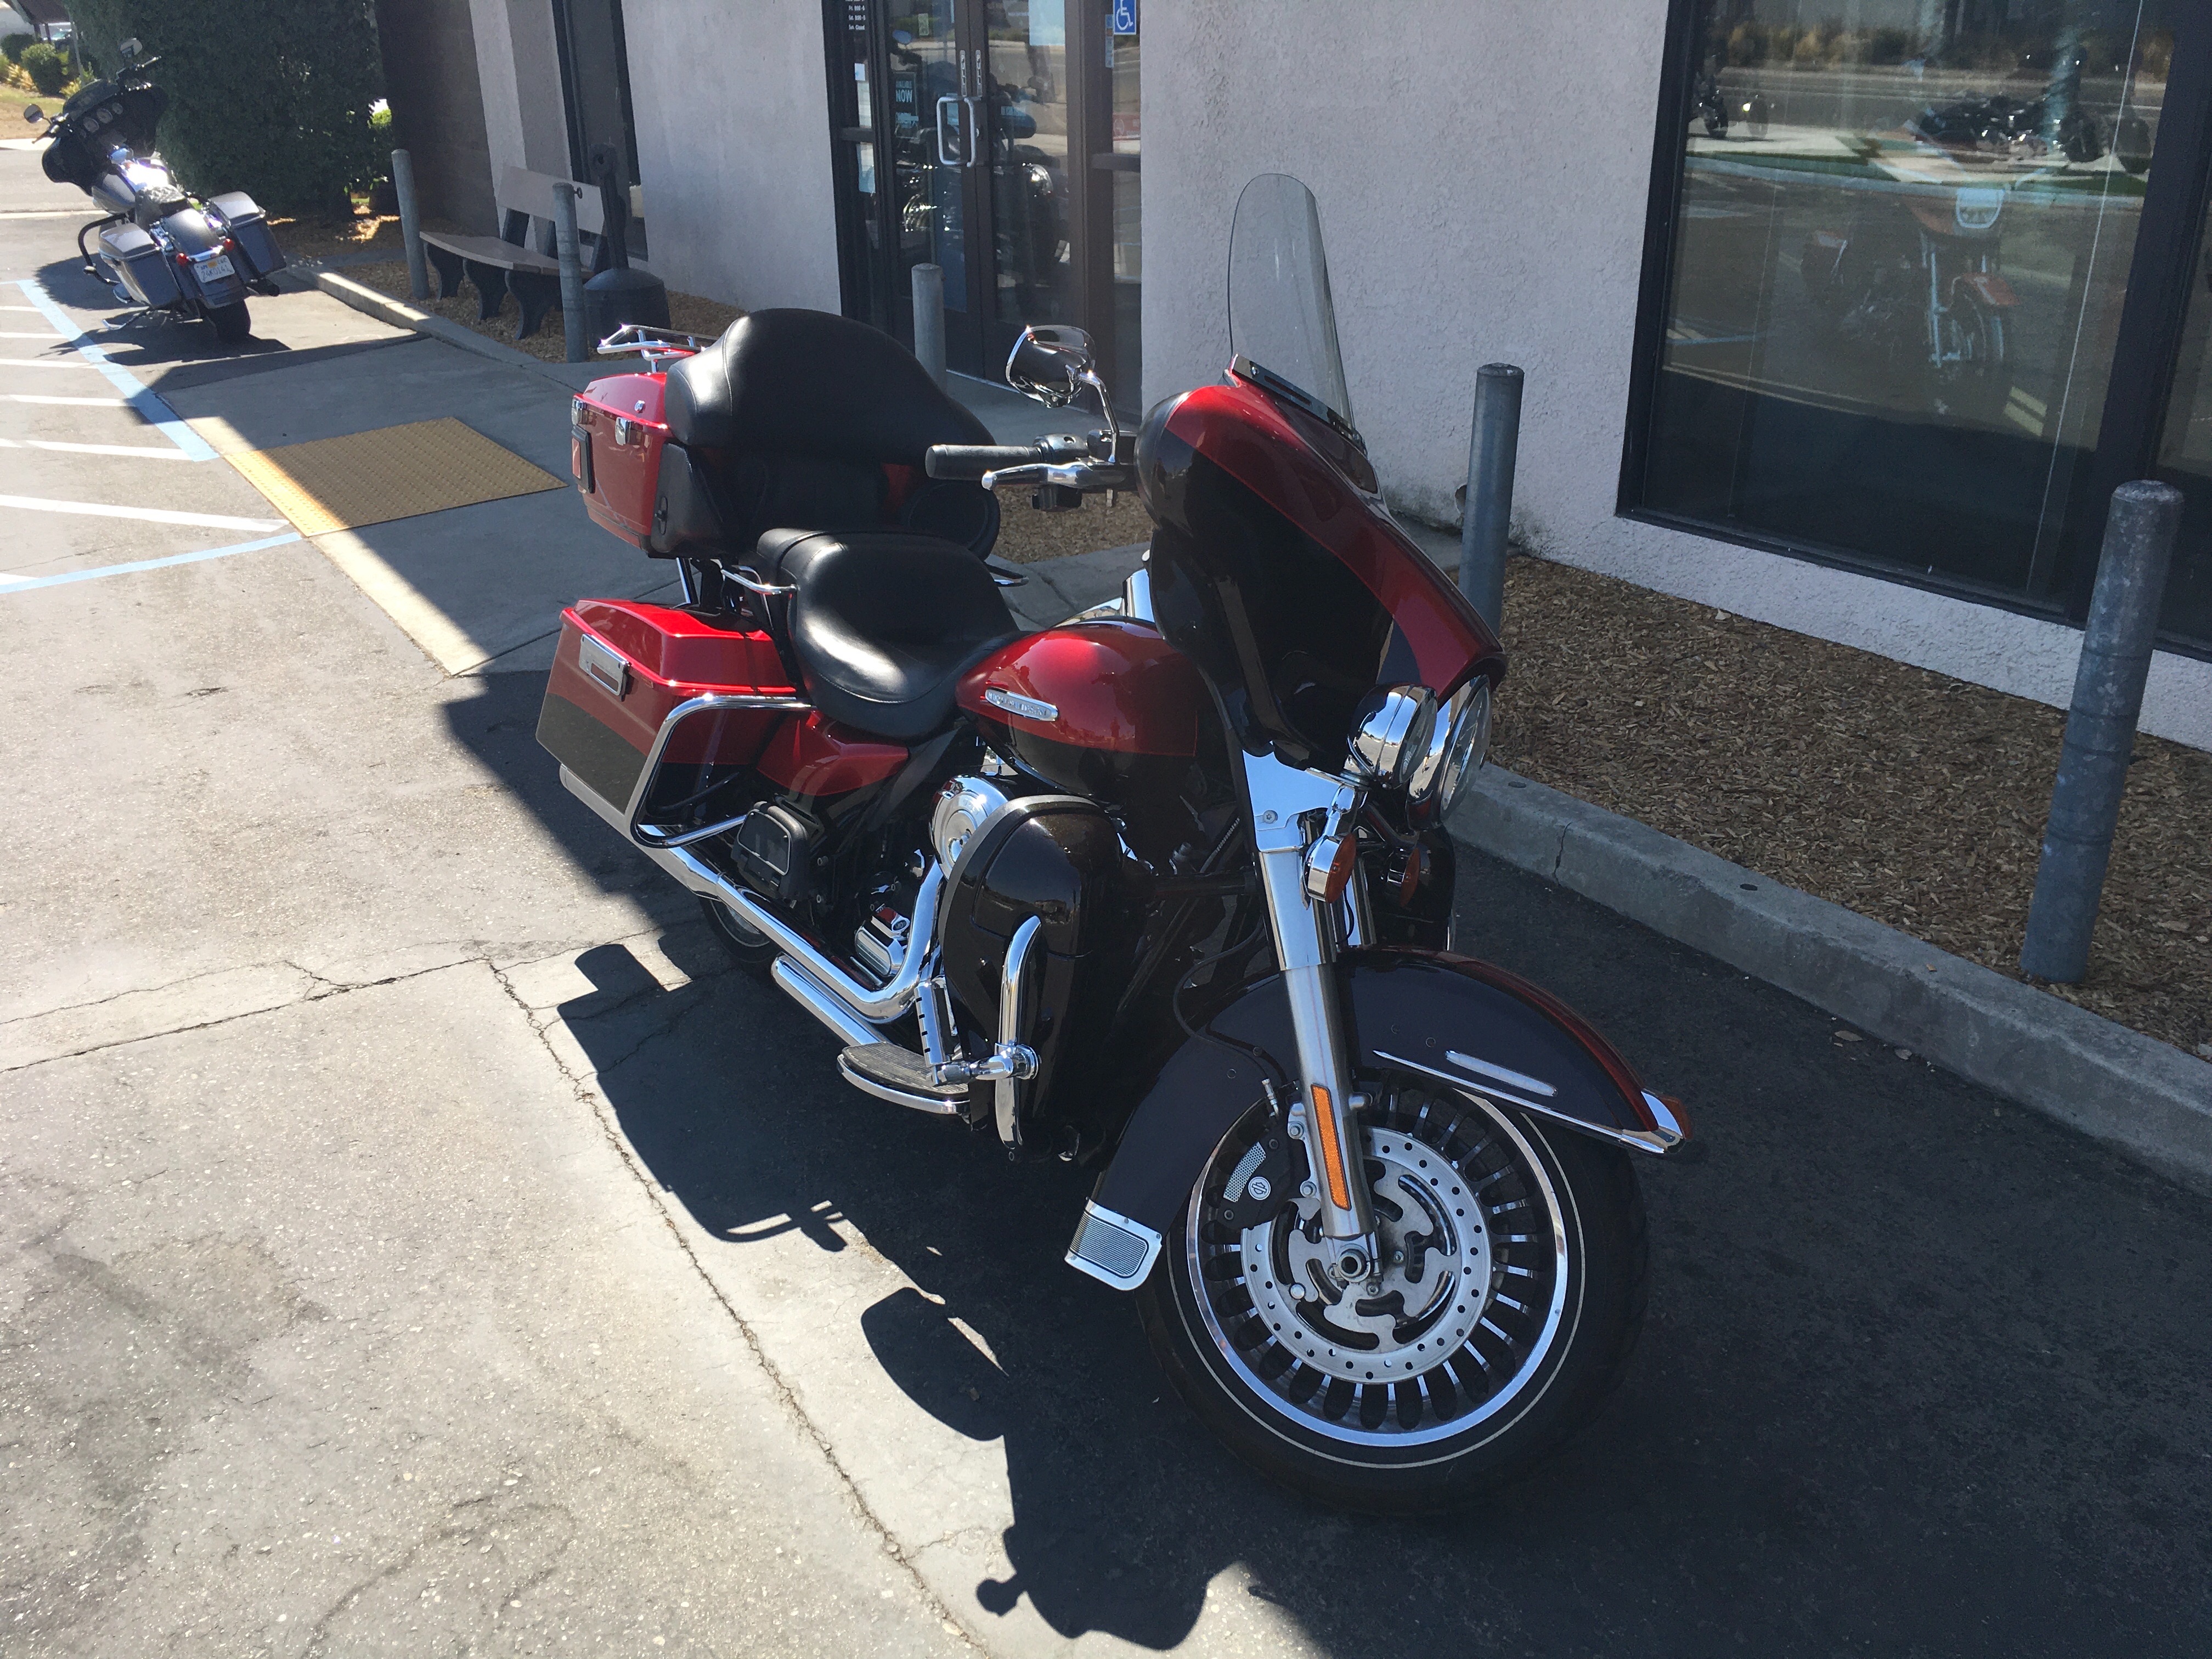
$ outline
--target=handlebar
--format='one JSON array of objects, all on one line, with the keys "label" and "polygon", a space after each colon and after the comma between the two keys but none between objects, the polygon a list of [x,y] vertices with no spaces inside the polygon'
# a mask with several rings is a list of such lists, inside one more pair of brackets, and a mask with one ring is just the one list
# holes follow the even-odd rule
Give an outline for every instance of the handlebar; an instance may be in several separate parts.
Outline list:
[{"label": "handlebar", "polygon": [[1001,446],[969,446],[939,445],[928,447],[924,462],[927,475],[934,479],[980,480],[988,472],[1042,462],[1048,458],[1042,445]]}]

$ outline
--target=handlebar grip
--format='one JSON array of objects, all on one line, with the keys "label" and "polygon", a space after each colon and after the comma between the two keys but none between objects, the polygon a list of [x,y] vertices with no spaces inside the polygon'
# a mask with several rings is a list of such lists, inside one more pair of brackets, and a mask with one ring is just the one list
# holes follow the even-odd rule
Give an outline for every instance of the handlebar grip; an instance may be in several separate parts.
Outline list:
[{"label": "handlebar grip", "polygon": [[963,446],[939,445],[929,447],[925,454],[925,469],[930,477],[939,479],[980,480],[985,473],[1036,463],[1046,458],[1041,446]]}]

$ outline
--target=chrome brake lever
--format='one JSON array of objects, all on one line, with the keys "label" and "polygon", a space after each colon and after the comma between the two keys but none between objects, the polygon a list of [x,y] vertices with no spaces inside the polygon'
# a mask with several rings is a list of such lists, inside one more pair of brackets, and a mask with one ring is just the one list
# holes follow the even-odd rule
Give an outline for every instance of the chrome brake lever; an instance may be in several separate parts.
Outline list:
[{"label": "chrome brake lever", "polygon": [[985,472],[980,482],[987,490],[1009,486],[1056,485],[1089,494],[1130,488],[1133,485],[1133,468],[1115,464],[1091,464],[1056,465],[1039,463]]}]

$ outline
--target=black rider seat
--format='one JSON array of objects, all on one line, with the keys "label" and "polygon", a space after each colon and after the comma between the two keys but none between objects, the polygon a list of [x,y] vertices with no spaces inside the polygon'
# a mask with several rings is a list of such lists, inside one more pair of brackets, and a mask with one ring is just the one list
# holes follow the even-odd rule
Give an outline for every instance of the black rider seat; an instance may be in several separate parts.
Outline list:
[{"label": "black rider seat", "polygon": [[194,205],[192,199],[185,191],[173,184],[151,184],[139,189],[132,204],[131,220],[142,228],[149,228],[162,221]]},{"label": "black rider seat", "polygon": [[930,736],[951,719],[957,679],[990,651],[1022,633],[987,568],[971,550],[935,538],[904,533],[777,530],[760,538],[757,568],[766,580],[792,586],[787,634],[814,705],[835,720],[886,738],[910,742]]}]

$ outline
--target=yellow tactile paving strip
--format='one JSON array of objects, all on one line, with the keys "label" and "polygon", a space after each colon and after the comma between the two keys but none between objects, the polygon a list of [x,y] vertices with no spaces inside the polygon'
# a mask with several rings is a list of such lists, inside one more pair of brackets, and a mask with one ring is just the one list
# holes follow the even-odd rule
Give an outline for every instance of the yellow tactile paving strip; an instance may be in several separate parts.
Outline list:
[{"label": "yellow tactile paving strip", "polygon": [[306,536],[316,536],[486,501],[566,487],[564,482],[454,419],[447,417],[262,450],[225,453],[225,458]]}]

